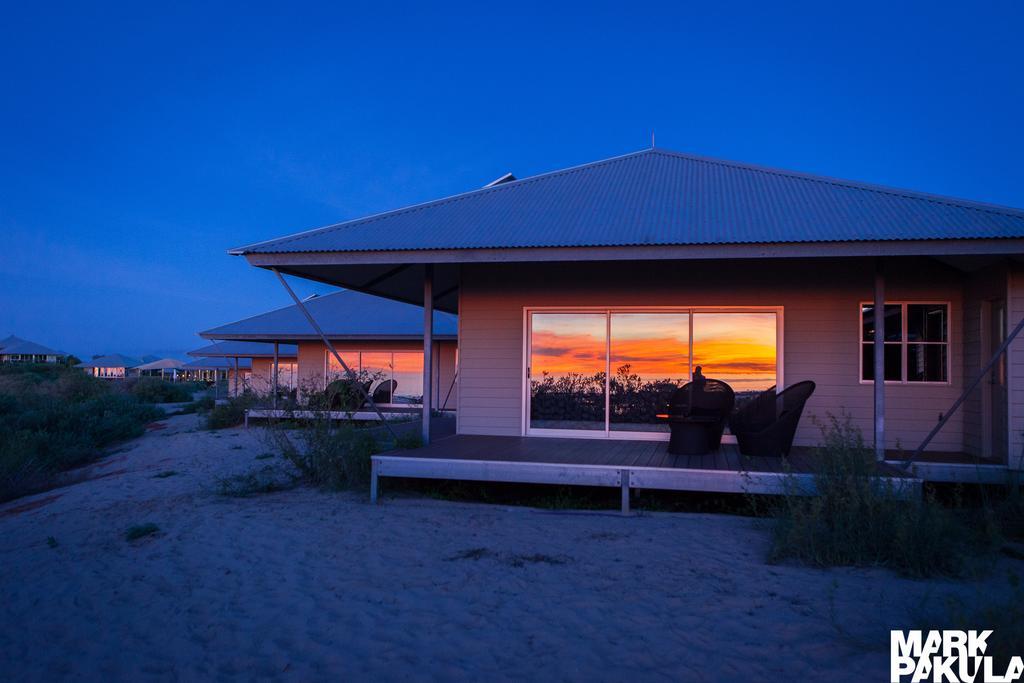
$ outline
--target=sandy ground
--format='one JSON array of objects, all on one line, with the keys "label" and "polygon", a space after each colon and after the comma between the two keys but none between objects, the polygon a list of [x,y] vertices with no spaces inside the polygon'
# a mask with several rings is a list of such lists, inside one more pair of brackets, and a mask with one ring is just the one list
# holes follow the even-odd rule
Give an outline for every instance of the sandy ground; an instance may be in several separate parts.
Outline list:
[{"label": "sandy ground", "polygon": [[[225,498],[216,493],[217,478],[271,464],[258,429],[209,432],[198,430],[195,416],[175,417],[91,468],[87,481],[0,506],[0,667],[6,680],[456,680],[669,680],[774,679],[888,680],[888,628],[911,627],[917,610],[952,593],[967,596],[1001,591],[1007,565],[982,584],[902,580],[883,570],[820,570],[765,564],[766,534],[756,520],[712,515],[654,514],[625,518],[612,514],[553,512],[396,497],[371,507],[363,496],[299,489],[247,498]],[[123,536],[129,525],[157,523],[159,534],[130,542]]]}]

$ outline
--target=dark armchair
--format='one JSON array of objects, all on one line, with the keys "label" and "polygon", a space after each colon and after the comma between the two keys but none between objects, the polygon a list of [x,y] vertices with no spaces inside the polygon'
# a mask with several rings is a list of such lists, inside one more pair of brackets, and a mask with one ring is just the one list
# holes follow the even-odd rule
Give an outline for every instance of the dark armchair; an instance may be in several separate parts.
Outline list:
[{"label": "dark armchair", "polygon": [[325,391],[329,409],[333,411],[353,412],[362,407],[370,390],[372,382],[357,383],[350,379],[345,378],[331,381]]},{"label": "dark armchair", "polygon": [[393,402],[393,396],[394,392],[397,387],[397,382],[394,380],[387,380],[380,383],[373,391],[372,397],[375,404],[387,404]]},{"label": "dark armchair", "polygon": [[[726,383],[720,380],[705,378],[701,372],[701,367],[696,367],[694,374],[694,379],[676,391],[670,399],[668,409],[668,419],[672,434],[668,452],[681,454],[703,451],[714,451],[719,448],[723,431],[734,405],[735,397],[733,389]],[[696,428],[706,435],[706,443],[701,444],[694,441]]]},{"label": "dark armchair", "polygon": [[729,419],[730,431],[736,436],[740,452],[745,455],[768,456],[788,456],[805,404],[815,390],[815,382],[804,381],[793,385],[777,394],[773,387],[740,406]]}]

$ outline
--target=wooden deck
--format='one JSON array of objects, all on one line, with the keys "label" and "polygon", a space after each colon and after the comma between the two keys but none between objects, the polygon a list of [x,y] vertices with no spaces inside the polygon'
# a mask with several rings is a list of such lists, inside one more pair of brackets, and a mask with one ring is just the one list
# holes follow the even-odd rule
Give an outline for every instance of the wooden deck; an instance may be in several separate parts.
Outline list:
[{"label": "wooden deck", "polygon": [[[630,489],[652,489],[732,493],[778,494],[790,491],[810,495],[814,493],[814,459],[808,451],[795,452],[790,458],[749,457],[741,455],[735,445],[724,444],[717,453],[693,456],[679,456],[668,453],[667,442],[654,441],[453,435],[418,449],[399,451],[374,456],[370,498],[376,501],[381,477],[402,477],[528,483],[609,486],[622,488],[623,510],[628,511]],[[878,463],[877,477],[889,479],[904,495],[919,495],[921,480],[885,463]]]},{"label": "wooden deck", "polygon": [[[1017,479],[1017,474],[1004,463],[963,453],[953,452],[925,452],[919,459],[911,464],[910,471],[917,477],[924,481],[936,483],[992,484],[1000,485],[1013,484]],[[905,452],[887,452],[887,464],[901,469],[910,454]]]},{"label": "wooden deck", "polygon": [[380,421],[382,415],[385,420],[413,420],[421,418],[422,410],[418,408],[383,408],[380,414],[368,409],[362,409],[353,412],[343,411],[282,410],[274,409],[253,408],[245,410],[245,426],[248,426],[251,420],[264,420],[313,419],[317,417],[325,418],[334,421]]}]

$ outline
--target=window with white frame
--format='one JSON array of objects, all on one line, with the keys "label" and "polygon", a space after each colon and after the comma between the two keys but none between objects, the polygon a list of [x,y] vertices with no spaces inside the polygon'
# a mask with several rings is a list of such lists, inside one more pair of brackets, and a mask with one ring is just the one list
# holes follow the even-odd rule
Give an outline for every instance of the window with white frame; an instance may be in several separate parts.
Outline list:
[{"label": "window with white frame", "polygon": [[662,307],[654,309],[624,307],[604,308],[527,308],[526,369],[527,433],[548,433],[552,430],[564,430],[569,435],[588,434],[618,437],[668,433],[668,424],[658,417],[676,389],[690,381],[694,367],[701,366],[706,377],[722,380],[733,387],[739,402],[775,386],[780,381],[781,355],[778,347],[781,310],[764,307],[719,309],[692,307]]},{"label": "window with white frame", "polygon": [[[347,358],[351,370],[364,382],[369,385],[368,390],[374,397],[375,402],[387,405],[394,404],[423,405],[423,356],[421,352],[385,351],[345,351],[341,352],[343,358]],[[326,353],[326,383],[344,378],[347,374],[331,353]]]},{"label": "window with white frame", "polygon": [[[949,303],[919,303],[903,302],[884,304],[884,381],[892,383],[949,383]],[[874,304],[861,303],[861,382],[874,382]]]}]

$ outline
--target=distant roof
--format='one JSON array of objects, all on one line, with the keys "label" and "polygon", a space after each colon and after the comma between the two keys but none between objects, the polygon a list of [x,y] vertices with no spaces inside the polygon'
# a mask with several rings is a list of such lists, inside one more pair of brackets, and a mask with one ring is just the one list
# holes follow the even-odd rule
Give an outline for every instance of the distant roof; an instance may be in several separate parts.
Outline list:
[{"label": "distant roof", "polygon": [[[234,359],[214,357],[207,357],[203,358],[199,358],[184,365],[182,369],[234,369],[235,365]],[[238,365],[240,369],[251,369],[251,360],[247,358],[239,358]]]},{"label": "distant roof", "polygon": [[462,194],[259,243],[232,250],[232,254],[541,248],[546,247],[658,246],[1024,238],[1024,210],[887,187],[713,159],[659,149],[651,149],[518,180],[512,180]]},{"label": "distant roof", "polygon": [[[421,307],[353,291],[344,290],[306,300],[304,304],[329,338],[336,339],[372,340],[422,339],[424,311]],[[293,305],[201,332],[200,336],[209,339],[273,341],[278,340],[300,341],[320,339],[298,307]],[[436,310],[434,316],[434,338],[455,339],[457,335],[457,316]]]},{"label": "distant roof", "polygon": [[113,354],[98,357],[78,364],[75,367],[88,368],[108,368],[115,367],[134,368],[142,362],[138,359],[118,354]]},{"label": "distant roof", "polygon": [[141,370],[181,369],[185,363],[181,360],[169,358],[148,362],[137,366],[133,369]]},{"label": "distant roof", "polygon": [[50,348],[34,342],[30,341],[11,335],[4,339],[0,340],[0,354],[5,355],[45,355],[66,356],[67,354]]},{"label": "distant roof", "polygon": [[[274,345],[270,343],[239,341],[226,341],[212,344],[187,352],[189,356],[197,357],[254,358],[272,358],[274,354]],[[297,345],[286,344],[279,344],[278,358],[297,358]]]}]

